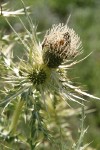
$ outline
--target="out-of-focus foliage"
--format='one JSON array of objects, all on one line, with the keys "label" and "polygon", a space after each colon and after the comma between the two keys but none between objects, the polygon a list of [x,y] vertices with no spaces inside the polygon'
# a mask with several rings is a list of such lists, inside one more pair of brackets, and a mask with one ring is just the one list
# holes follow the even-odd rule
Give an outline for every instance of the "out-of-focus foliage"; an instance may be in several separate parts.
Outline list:
[{"label": "out-of-focus foliage", "polygon": [[[89,56],[90,57],[76,66],[76,67],[69,70],[68,75],[70,77],[74,80],[73,81],[79,82],[78,84],[82,83],[89,92],[99,97],[100,97],[100,91],[99,93],[100,85],[100,58],[99,60],[100,52],[100,1],[98,0],[33,0],[24,0],[26,6],[31,6],[30,11],[31,11],[31,15],[30,15],[33,21],[37,26],[38,24],[38,31],[43,31],[40,37],[43,36],[45,30],[49,27],[54,23],[62,22],[66,22],[70,14],[71,16],[69,20],[69,25],[74,28],[81,37],[82,41],[83,41],[84,53],[83,57],[90,53],[92,51],[94,52]],[[94,100],[88,103],[88,107],[91,109],[95,109],[95,112],[88,114],[86,120],[85,120],[86,126],[90,125],[89,126],[88,132],[85,137],[85,142],[89,142],[93,141],[91,144],[91,146],[95,147],[96,150],[100,149],[100,103]],[[15,56],[19,56],[22,57],[23,53],[21,47],[14,43],[11,43],[8,39],[14,38],[14,35],[10,35],[9,38],[3,36],[7,35],[12,32],[10,28],[1,15],[0,17],[0,49],[4,49],[2,50],[9,55],[9,52],[14,45],[14,57],[15,61],[17,61],[17,57]],[[10,0],[7,7],[13,10],[17,9],[22,8],[22,5],[20,1]],[[15,19],[9,18],[9,20],[15,29],[17,31],[23,33],[23,29],[21,25],[15,17]],[[72,123],[72,130],[74,130],[73,126],[77,127],[79,122],[78,119],[72,117],[69,119],[67,118],[70,123],[70,128]],[[2,58],[0,58],[0,74],[3,73],[5,74],[7,70],[4,69],[6,68],[2,68]],[[24,21],[26,20],[24,16],[21,17]],[[72,131],[74,136],[76,135],[74,131]],[[15,109],[11,105],[12,110]],[[2,122],[2,117],[0,122],[1,124]],[[3,86],[1,85],[0,85],[1,88]],[[69,128],[69,123],[68,126]],[[42,147],[41,150],[43,149]]]}]

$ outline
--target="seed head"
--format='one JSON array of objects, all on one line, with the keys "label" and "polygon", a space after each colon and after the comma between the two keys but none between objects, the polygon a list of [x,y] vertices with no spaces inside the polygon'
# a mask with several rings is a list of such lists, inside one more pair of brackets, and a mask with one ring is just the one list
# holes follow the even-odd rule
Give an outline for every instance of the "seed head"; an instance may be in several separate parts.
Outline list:
[{"label": "seed head", "polygon": [[73,29],[70,29],[67,25],[61,24],[57,25],[53,25],[51,29],[48,30],[44,38],[44,40],[42,44],[43,52],[43,59],[44,63],[46,63],[48,67],[53,68],[57,68],[62,63],[67,60],[77,56],[80,53],[79,49],[81,48],[81,44],[80,39]]}]

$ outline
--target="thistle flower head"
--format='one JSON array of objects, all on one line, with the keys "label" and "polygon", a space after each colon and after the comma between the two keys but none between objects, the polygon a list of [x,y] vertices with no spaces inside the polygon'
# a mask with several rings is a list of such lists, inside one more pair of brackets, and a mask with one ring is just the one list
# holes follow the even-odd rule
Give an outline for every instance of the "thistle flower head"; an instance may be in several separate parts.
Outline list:
[{"label": "thistle flower head", "polygon": [[82,47],[82,45],[79,37],[75,32],[72,28],[71,30],[67,25],[61,24],[57,24],[59,25],[53,25],[51,29],[47,31],[42,44],[43,52],[44,52],[43,57],[44,62],[46,63],[48,67],[52,68],[56,68],[60,65],[65,61],[77,56],[78,54],[79,56],[80,50]]}]

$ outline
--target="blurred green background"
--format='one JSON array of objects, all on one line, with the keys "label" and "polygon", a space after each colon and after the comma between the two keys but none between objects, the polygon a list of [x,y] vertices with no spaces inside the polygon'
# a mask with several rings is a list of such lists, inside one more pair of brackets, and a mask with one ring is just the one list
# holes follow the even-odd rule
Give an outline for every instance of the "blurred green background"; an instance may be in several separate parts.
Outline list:
[{"label": "blurred green background", "polygon": [[[31,17],[33,21],[37,26],[37,31],[42,32],[41,37],[41,39],[47,29],[51,27],[52,24],[56,24],[61,22],[65,24],[67,20],[70,15],[69,26],[72,27],[81,38],[83,45],[84,52],[81,58],[85,57],[88,54],[92,51],[94,52],[85,60],[79,64],[70,69],[68,73],[69,78],[78,84],[83,86],[88,92],[96,96],[100,97],[100,0],[24,0],[26,6],[31,6]],[[87,103],[87,105],[90,109],[94,109],[96,110],[92,113],[87,114],[86,121],[85,119],[86,124],[85,127],[89,126],[88,133],[85,137],[85,141],[88,142],[94,141],[90,144],[98,150],[100,150],[100,102],[90,99],[89,103]],[[16,0],[8,0],[10,1],[5,0],[4,2],[9,2],[8,6],[7,7],[12,10],[15,10],[23,7],[21,3],[20,0],[14,1]],[[2,30],[3,34],[8,33],[12,30],[10,28],[7,24],[1,17],[0,20],[0,30]],[[19,31],[23,30],[17,20],[12,18],[9,18],[14,28]],[[16,54],[19,53],[17,50]],[[1,48],[1,43],[0,46]]]}]

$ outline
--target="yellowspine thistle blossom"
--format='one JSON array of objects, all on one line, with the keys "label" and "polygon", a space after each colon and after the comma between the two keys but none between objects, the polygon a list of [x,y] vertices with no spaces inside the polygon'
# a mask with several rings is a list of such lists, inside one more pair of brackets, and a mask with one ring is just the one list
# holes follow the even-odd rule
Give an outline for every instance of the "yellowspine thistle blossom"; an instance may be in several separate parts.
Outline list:
[{"label": "yellowspine thistle blossom", "polygon": [[80,50],[82,47],[80,39],[73,29],[70,29],[67,25],[61,24],[57,25],[53,25],[51,29],[52,30],[48,30],[44,38],[44,40],[42,44],[43,52],[44,53],[43,58],[44,62],[48,64],[46,65],[51,68],[57,68],[60,64],[61,66],[61,63],[69,59],[71,59],[76,56],[80,53]]}]

